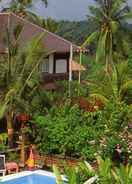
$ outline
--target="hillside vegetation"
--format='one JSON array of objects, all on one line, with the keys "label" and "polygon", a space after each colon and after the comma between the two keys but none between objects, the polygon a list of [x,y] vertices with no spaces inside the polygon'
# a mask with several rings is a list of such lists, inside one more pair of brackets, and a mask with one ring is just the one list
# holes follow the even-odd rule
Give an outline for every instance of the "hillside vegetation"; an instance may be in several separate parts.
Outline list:
[{"label": "hillside vegetation", "polygon": [[81,44],[82,44],[87,37],[90,32],[91,32],[93,28],[92,29],[87,21],[78,21],[80,22],[75,21],[71,22],[73,21],[60,21],[59,24],[57,32],[57,34],[68,40],[80,45]]}]

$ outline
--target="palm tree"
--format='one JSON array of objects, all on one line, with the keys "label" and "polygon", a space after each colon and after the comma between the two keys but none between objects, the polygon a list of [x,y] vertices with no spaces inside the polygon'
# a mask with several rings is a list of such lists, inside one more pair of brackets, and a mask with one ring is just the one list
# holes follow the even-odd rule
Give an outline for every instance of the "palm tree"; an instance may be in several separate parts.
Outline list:
[{"label": "palm tree", "polygon": [[112,165],[112,163],[110,159],[109,158],[105,159],[102,159],[99,155],[97,158],[98,165],[98,169],[97,174],[99,177],[99,183],[101,184],[105,184],[114,183],[113,180],[111,173]]},{"label": "palm tree", "polygon": [[127,166],[122,165],[118,168],[116,168],[112,169],[112,174],[117,184],[131,184],[132,182],[132,166],[131,165],[127,165]]},{"label": "palm tree", "polygon": [[126,56],[128,52],[129,48],[128,43],[128,37],[126,33],[125,24],[127,20],[132,18],[132,12],[130,8],[129,8],[127,4],[127,0],[96,0],[97,6],[90,6],[90,18],[89,16],[90,21],[94,24],[94,27],[96,24],[95,32],[94,32],[89,36],[88,37],[82,46],[83,47],[90,44],[94,41],[97,41],[96,58],[97,63],[98,61],[106,64],[106,71],[110,70],[109,69],[109,65],[113,65],[114,59],[114,55],[115,53],[122,56]]},{"label": "palm tree", "polygon": [[[46,19],[42,18],[31,11],[32,10],[27,9],[27,7],[32,5],[32,1],[30,0],[28,1],[19,1],[19,4],[18,1],[12,1],[10,5],[10,7],[6,8],[5,8],[1,11],[6,12],[4,11],[9,12],[13,12],[19,16],[24,17],[22,18],[27,18],[27,19],[43,28],[47,29],[48,31],[53,32],[53,33],[57,31],[58,27],[58,23],[50,17],[49,17]],[[48,4],[47,0],[42,0],[45,4],[46,7]]]},{"label": "palm tree", "polygon": [[[33,0],[12,0],[12,2],[20,3],[21,4],[25,6],[31,5],[33,2]],[[48,0],[41,0],[47,7],[48,1]]]},{"label": "palm tree", "polygon": [[[69,184],[96,184],[94,183],[103,184],[131,184],[132,182],[132,166],[130,165],[124,166],[122,165],[118,168],[113,167],[113,163],[112,162],[109,158],[103,159],[99,156],[97,158],[97,162],[98,168],[96,168],[96,170],[92,168],[92,166],[87,162],[86,161],[79,164],[78,166],[74,167],[71,168],[71,167],[64,166],[64,173]],[[56,176],[57,184],[63,184],[63,178],[59,170],[56,166],[53,166],[53,170]],[[84,179],[85,177],[85,182],[84,183]],[[87,180],[86,182],[86,178]]]},{"label": "palm tree", "polygon": [[[98,169],[95,171],[89,163],[85,161],[78,164],[79,165],[74,167],[66,166],[65,164],[64,169],[64,173],[69,184],[92,184],[97,183],[102,184],[113,183],[113,181],[111,172],[112,164],[110,159],[106,159],[104,160],[100,157],[97,158],[98,164]],[[63,182],[63,178],[60,173],[59,169],[55,166],[53,166],[53,170],[56,176],[57,184],[62,184]]]},{"label": "palm tree", "polygon": [[99,183],[102,184],[112,183],[119,184],[131,184],[132,182],[132,166],[130,165],[125,165],[127,166],[121,165],[117,168],[118,167],[113,167],[112,164],[111,160],[108,158],[104,160],[99,156],[97,159],[98,163],[98,169],[97,174],[99,178]]},{"label": "palm tree", "polygon": [[14,35],[15,41],[13,40],[12,42],[11,37],[9,31],[7,31],[7,44],[6,42],[8,52],[6,57],[4,58],[1,57],[0,68],[0,90],[1,88],[0,95],[0,113],[1,117],[5,116],[7,121],[8,137],[9,146],[12,147],[13,145],[12,141],[13,137],[13,120],[15,113],[19,110],[19,105],[28,88],[30,88],[30,92],[35,86],[34,80],[38,74],[38,66],[42,60],[42,56],[43,58],[46,54],[46,52],[42,51],[42,47],[40,43],[43,36],[42,34],[38,37],[34,39],[29,43],[27,44],[26,48],[21,49],[18,44],[19,34]]},{"label": "palm tree", "polygon": [[[33,0],[11,0],[9,6],[10,7],[4,8],[3,7],[2,12],[7,11],[5,12],[9,11],[7,12],[13,12],[22,17],[26,17],[26,16],[30,15],[30,12],[27,8],[31,7],[33,3]],[[48,2],[47,0],[46,0],[41,0],[44,4],[47,8]]]},{"label": "palm tree", "polygon": [[98,176],[97,176],[95,171],[94,170],[88,162],[84,161],[85,162],[81,162],[76,166],[72,166],[72,167],[67,165],[66,163],[62,163],[64,164],[64,174],[65,178],[63,177],[62,176],[57,166],[55,165],[53,165],[53,170],[55,174],[56,178],[56,180],[57,184],[63,184],[65,179],[67,184],[67,181],[70,184],[91,184],[95,183],[98,179]]},{"label": "palm tree", "polygon": [[129,104],[131,103],[132,92],[128,98],[128,92],[130,92],[132,88],[132,82],[129,65],[128,66],[128,62],[120,62],[122,63],[115,64],[114,69],[110,74],[105,71],[104,67],[101,68],[103,69],[97,72],[99,73],[96,73],[96,79],[94,75],[94,80],[89,84],[90,90],[90,97],[94,98],[95,99],[99,99],[103,102],[106,103],[111,99],[115,100],[116,102],[120,102],[124,101]]},{"label": "palm tree", "polygon": [[58,23],[50,17],[49,17],[46,19],[42,18],[39,16],[38,16],[35,14],[31,12],[28,12],[27,15],[27,19],[34,23],[35,24],[39,25],[39,26],[48,30],[49,31],[54,33],[55,32],[58,30]]},{"label": "palm tree", "polygon": [[[19,8],[19,6],[24,7],[24,8],[27,7],[31,6],[33,4],[33,0],[11,0],[10,3],[10,7],[11,7],[15,6]],[[44,4],[46,7],[48,4],[48,0],[41,0]],[[0,1],[2,2],[3,0]]]}]

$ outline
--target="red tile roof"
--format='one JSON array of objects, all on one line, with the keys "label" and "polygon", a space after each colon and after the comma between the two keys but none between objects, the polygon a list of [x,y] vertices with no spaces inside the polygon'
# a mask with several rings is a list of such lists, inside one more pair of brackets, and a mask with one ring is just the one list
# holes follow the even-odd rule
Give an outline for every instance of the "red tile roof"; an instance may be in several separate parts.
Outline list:
[{"label": "red tile roof", "polygon": [[70,46],[72,43],[73,47],[73,51],[75,51],[79,49],[79,47],[75,45],[71,42],[66,40],[59,36],[46,30],[47,29],[41,28],[41,27],[30,22],[29,21],[18,16],[13,13],[0,13],[0,26],[1,30],[0,41],[0,52],[2,52],[6,47],[6,46],[3,40],[3,33],[5,33],[7,28],[8,28],[11,33],[11,35],[14,29],[17,25],[22,25],[22,31],[20,35],[19,41],[20,45],[24,45],[27,41],[30,41],[34,37],[44,32],[45,33],[44,37],[42,41],[44,45],[45,48],[51,51],[56,52],[62,53],[65,52],[70,52]]}]

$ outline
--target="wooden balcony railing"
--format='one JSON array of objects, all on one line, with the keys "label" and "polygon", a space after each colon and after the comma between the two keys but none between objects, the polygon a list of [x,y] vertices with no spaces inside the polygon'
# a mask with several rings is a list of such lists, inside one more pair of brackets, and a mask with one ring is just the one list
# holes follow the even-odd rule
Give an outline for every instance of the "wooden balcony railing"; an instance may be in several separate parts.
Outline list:
[{"label": "wooden balcony railing", "polygon": [[54,74],[42,73],[42,78],[41,78],[44,83],[48,83],[58,81],[64,80],[68,80],[68,73],[58,73],[60,74],[56,73]]}]

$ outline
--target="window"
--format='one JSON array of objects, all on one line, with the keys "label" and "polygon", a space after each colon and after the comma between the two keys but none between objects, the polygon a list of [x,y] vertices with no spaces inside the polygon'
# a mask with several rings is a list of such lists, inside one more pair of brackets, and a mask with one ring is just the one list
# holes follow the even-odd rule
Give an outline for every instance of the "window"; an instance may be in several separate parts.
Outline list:
[{"label": "window", "polygon": [[67,71],[67,60],[65,59],[57,59],[56,62],[56,73],[66,73]]},{"label": "window", "polygon": [[44,60],[41,67],[41,71],[45,73],[49,73],[49,59],[47,58],[48,59],[44,59]]}]

